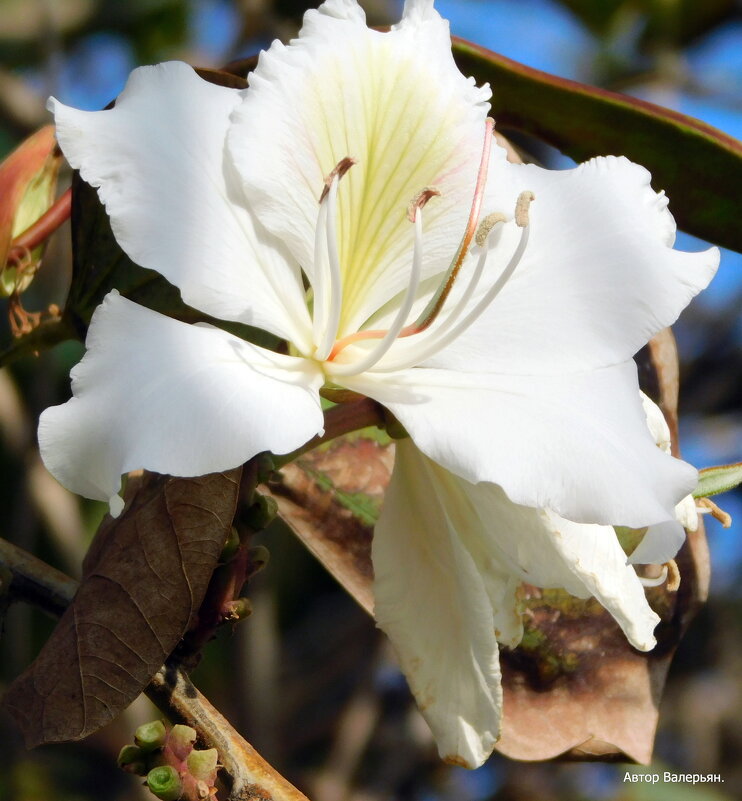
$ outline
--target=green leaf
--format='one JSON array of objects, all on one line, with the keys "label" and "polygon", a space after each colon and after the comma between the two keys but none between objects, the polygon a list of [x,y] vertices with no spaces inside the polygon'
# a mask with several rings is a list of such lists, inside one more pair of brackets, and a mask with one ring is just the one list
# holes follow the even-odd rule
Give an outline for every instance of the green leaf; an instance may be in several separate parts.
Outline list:
[{"label": "green leaf", "polygon": [[742,484],[742,462],[706,468],[699,470],[699,483],[693,494],[695,498],[708,497],[731,490]]},{"label": "green leaf", "polygon": [[578,162],[599,155],[624,155],[652,171],[654,189],[666,191],[671,200],[671,211],[682,229],[705,240],[742,252],[742,228],[739,224],[739,188],[742,184],[742,142],[698,120],[644,101],[561,78],[533,69],[460,39],[454,39],[454,57],[463,74],[474,76],[479,83],[489,81],[493,90],[492,112],[499,126],[524,132],[550,144]]}]

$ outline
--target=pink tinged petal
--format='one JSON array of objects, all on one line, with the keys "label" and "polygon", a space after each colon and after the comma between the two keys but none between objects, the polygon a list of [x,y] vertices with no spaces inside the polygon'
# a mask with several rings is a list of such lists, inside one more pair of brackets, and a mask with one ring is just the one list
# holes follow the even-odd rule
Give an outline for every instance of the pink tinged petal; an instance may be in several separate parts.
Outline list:
[{"label": "pink tinged petal", "polygon": [[480,89],[460,74],[452,59],[448,26],[427,1],[407,3],[404,20],[387,34],[367,29],[358,4],[336,0],[306,13],[300,37],[287,46],[276,42],[261,57],[227,140],[230,153],[242,177],[246,195],[259,220],[284,242],[314,281],[314,244],[319,194],[325,177],[346,155],[358,161],[341,182],[338,193],[338,246],[343,282],[343,311],[339,336],[351,333],[408,284],[414,232],[406,216],[407,205],[425,186],[434,186],[442,193],[426,206],[424,278],[445,269],[459,244],[470,209],[481,152],[490,89]]},{"label": "pink tinged petal", "polygon": [[541,377],[522,375],[504,376],[421,368],[377,376],[371,374],[345,379],[344,384],[381,402],[394,413],[423,452],[439,464],[473,483],[485,481],[501,485],[512,501],[528,506],[553,509],[562,516],[579,522],[640,527],[674,518],[674,505],[694,488],[698,475],[692,467],[660,451],[649,432],[639,397],[635,364],[628,362],[590,373]]},{"label": "pink tinged petal", "polygon": [[185,302],[215,317],[254,325],[291,340],[301,348],[309,348],[311,329],[299,270],[281,244],[256,223],[246,208],[239,180],[225,159],[225,140],[231,113],[240,102],[244,93],[205,82],[186,64],[173,62],[134,70],[112,110],[93,112],[78,111],[51,99],[50,108],[55,114],[58,140],[68,160],[87,182],[97,187],[105,205],[118,243],[136,263],[159,272],[180,289]]},{"label": "pink tinged petal", "polygon": [[143,308],[111,292],[94,314],[88,334],[86,356],[72,371],[73,398],[65,404],[47,409],[41,416],[38,439],[46,467],[68,489],[91,498],[111,501],[113,512],[122,505],[117,497],[122,474],[138,467],[179,476],[196,476],[235,467],[263,450],[286,454],[323,430],[318,390],[324,379],[315,364],[306,360],[277,354],[255,346],[211,326],[190,326]]},{"label": "pink tinged petal", "polygon": [[[672,250],[675,228],[664,194],[652,191],[649,172],[623,158],[596,158],[572,170],[550,171],[531,165],[512,165],[505,160],[504,151],[496,148],[492,155],[484,212],[511,211],[521,190],[532,190],[536,196],[529,210],[530,236],[526,252],[512,277],[489,308],[470,329],[430,362],[439,367],[452,367],[464,361],[476,362],[480,370],[495,372],[553,374],[609,366],[629,359],[658,331],[674,322],[691,299],[710,282],[719,264],[718,248],[694,254]],[[515,226],[508,226],[488,267],[495,277],[514,248],[518,233]]]},{"label": "pink tinged petal", "polygon": [[393,475],[375,531],[372,552],[375,576],[375,616],[380,627],[390,637],[421,711],[433,731],[441,758],[472,769],[486,761],[499,735],[502,698],[498,654],[491,603],[478,568],[447,518],[445,508],[429,483],[435,478],[415,454],[411,443],[399,443]]}]

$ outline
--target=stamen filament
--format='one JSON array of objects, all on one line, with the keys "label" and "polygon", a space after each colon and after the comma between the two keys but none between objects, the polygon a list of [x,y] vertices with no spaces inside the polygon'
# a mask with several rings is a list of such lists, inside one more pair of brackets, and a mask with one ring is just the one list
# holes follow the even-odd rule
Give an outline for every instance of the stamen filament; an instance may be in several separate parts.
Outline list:
[{"label": "stamen filament", "polygon": [[[418,347],[411,349],[404,360],[400,360],[375,368],[376,372],[389,372],[416,366],[442,349],[472,325],[490,305],[511,277],[521,260],[528,244],[529,226],[525,226],[522,230],[519,242],[508,264],[495,282],[474,307],[463,319],[457,322],[450,317],[446,322],[441,330],[420,343]],[[487,250],[479,258],[486,260]],[[459,313],[459,303],[454,312]],[[478,263],[476,273],[480,267]]]},{"label": "stamen filament", "polygon": [[340,175],[336,174],[332,179],[326,199],[326,242],[329,265],[329,302],[327,312],[327,319],[321,330],[315,358],[319,360],[325,360],[330,352],[338,331],[342,305],[342,287],[340,263],[337,243],[336,220],[337,192]]},{"label": "stamen filament", "polygon": [[477,228],[487,179],[489,158],[491,150],[491,140],[494,127],[494,120],[487,117],[484,141],[473,199],[467,224],[461,241],[445,276],[437,291],[416,321],[401,332],[400,336],[404,337],[419,333],[427,329],[438,316],[453,286],[467,253]]},{"label": "stamen filament", "polygon": [[[422,234],[422,205],[417,208],[413,218],[415,227],[415,237],[412,266],[409,283],[402,303],[392,324],[378,344],[360,361],[347,364],[333,364],[332,375],[337,376],[358,374],[371,368],[384,356],[393,345],[404,325],[414,303],[421,276],[423,259]],[[336,345],[330,357],[340,351]]]},{"label": "stamen filament", "polygon": [[319,341],[325,328],[326,312],[328,303],[327,292],[329,286],[326,275],[327,269],[325,263],[325,250],[323,246],[326,235],[327,205],[321,200],[318,214],[315,232],[314,257],[314,274],[312,280],[314,292],[313,325],[313,339],[315,343]]},{"label": "stamen filament", "polygon": [[668,567],[666,564],[662,566],[662,572],[660,576],[655,578],[638,577],[641,584],[645,587],[656,587],[664,584],[668,576]]}]

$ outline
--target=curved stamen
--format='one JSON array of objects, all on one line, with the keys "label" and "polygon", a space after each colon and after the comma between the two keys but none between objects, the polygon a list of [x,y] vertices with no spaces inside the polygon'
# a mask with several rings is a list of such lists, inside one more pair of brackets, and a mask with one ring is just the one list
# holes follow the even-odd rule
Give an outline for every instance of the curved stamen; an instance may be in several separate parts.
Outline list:
[{"label": "curved stamen", "polygon": [[356,162],[354,158],[344,157],[335,167],[325,179],[319,202],[320,206],[315,233],[314,261],[315,265],[313,280],[315,298],[313,316],[313,337],[316,344],[315,357],[320,360],[326,359],[332,347],[338,328],[342,304],[342,283],[336,231],[337,191],[339,181]]},{"label": "curved stamen", "polygon": [[[517,246],[507,265],[492,286],[462,320],[456,322],[454,314],[458,317],[463,306],[460,301],[451,316],[444,324],[442,328],[410,350],[405,359],[389,363],[375,368],[377,372],[389,372],[416,366],[439,351],[458,337],[479,318],[494,300],[513,274],[522,259],[528,243],[530,227],[528,223],[528,206],[534,197],[532,192],[523,192],[519,196],[516,208],[516,223],[522,226],[521,236]],[[487,258],[489,247],[480,256],[472,281],[478,280]],[[474,290],[470,283],[465,293],[467,303]]]},{"label": "curved stamen", "polygon": [[487,117],[486,122],[484,142],[477,177],[476,185],[469,216],[463,236],[449,268],[440,286],[416,321],[402,331],[399,336],[405,337],[419,333],[428,328],[437,317],[443,306],[454,284],[470,246],[473,237],[477,229],[488,173],[488,167],[491,148],[491,139],[494,128],[494,120]]},{"label": "curved stamen", "polygon": [[[412,200],[408,206],[407,217],[414,224],[420,216],[420,240],[418,244],[418,227],[416,224],[415,235],[415,249],[420,248],[420,255],[422,251],[422,222],[421,215],[418,214],[433,197],[440,196],[440,192],[433,187],[424,187]],[[339,352],[351,344],[368,339],[386,339],[389,330],[381,329],[367,329],[346,336],[336,341],[328,357],[328,361],[333,361]],[[414,279],[415,261],[415,254],[418,250],[413,250],[413,270],[410,277],[410,282],[415,281],[415,293],[419,284],[419,277]],[[404,303],[409,299],[410,307],[414,304],[415,298],[406,293]],[[397,320],[396,317],[393,326],[396,326]],[[420,272],[422,269],[422,263],[420,263]],[[409,293],[409,288],[405,291]],[[398,336],[400,331],[396,331]]]},{"label": "curved stamen", "polygon": [[327,296],[329,287],[326,274],[327,270],[325,264],[325,250],[323,246],[326,236],[327,204],[321,201],[318,214],[315,232],[314,255],[314,274],[312,280],[314,293],[313,324],[313,339],[315,343],[319,341],[325,328],[328,300]]},{"label": "curved stamen", "polygon": [[337,190],[340,177],[336,175],[332,180],[326,200],[327,207],[326,226],[326,243],[329,266],[329,300],[326,323],[323,325],[315,356],[319,360],[325,360],[330,352],[338,330],[342,303],[342,284],[341,273],[337,243],[336,220]]},{"label": "curved stamen", "polygon": [[[414,207],[410,214],[415,226],[415,237],[412,268],[410,275],[410,280],[401,305],[389,329],[375,347],[363,358],[357,362],[346,364],[333,364],[332,376],[353,375],[366,371],[375,365],[388,351],[392,346],[403,328],[414,303],[422,271],[423,256],[422,241],[422,206],[427,199],[424,202]],[[336,346],[331,354],[330,359],[341,349]]]},{"label": "curved stamen", "polygon": [[662,572],[660,576],[655,578],[638,577],[641,584],[645,587],[656,587],[664,584],[668,576],[668,567],[666,564],[662,566]]}]

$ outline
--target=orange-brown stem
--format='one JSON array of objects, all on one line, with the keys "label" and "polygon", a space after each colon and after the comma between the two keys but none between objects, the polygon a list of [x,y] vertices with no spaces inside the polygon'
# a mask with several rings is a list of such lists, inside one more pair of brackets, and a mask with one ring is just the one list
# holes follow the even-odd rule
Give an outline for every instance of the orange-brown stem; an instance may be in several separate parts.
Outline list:
[{"label": "orange-brown stem", "polygon": [[70,217],[72,193],[71,188],[66,190],[46,212],[35,222],[12,241],[9,257],[19,258],[15,251],[21,252],[33,250],[45,241]]}]

